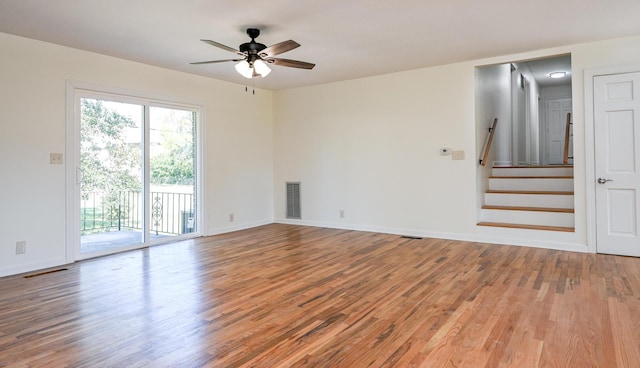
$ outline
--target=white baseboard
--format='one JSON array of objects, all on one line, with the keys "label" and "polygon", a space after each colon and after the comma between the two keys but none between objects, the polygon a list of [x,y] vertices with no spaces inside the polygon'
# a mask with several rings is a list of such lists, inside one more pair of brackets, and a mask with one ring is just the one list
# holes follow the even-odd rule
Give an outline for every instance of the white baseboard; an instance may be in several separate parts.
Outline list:
[{"label": "white baseboard", "polygon": [[[297,220],[278,218],[274,221],[264,220],[239,224],[232,226],[213,228],[209,230],[207,235],[215,235],[253,228],[274,223],[319,227],[389,234],[426,238],[432,238],[505,245],[522,246],[587,253],[592,252],[586,244],[579,243],[574,240],[575,234],[558,232],[556,236],[558,240],[543,239],[539,237],[540,232],[535,230],[504,228],[478,227],[478,233],[469,234],[427,231],[412,229],[388,227],[317,221]],[[0,268],[0,277],[20,274],[49,268],[62,266],[68,264],[65,258],[57,258],[37,262],[22,264],[17,266]]]},{"label": "white baseboard", "polygon": [[275,223],[289,224],[305,226],[321,227],[348,230],[383,233],[405,236],[442,239],[505,245],[521,246],[586,253],[591,252],[586,244],[577,243],[572,238],[576,236],[572,233],[557,232],[558,240],[538,239],[540,232],[535,230],[506,228],[492,228],[478,227],[480,233],[474,234],[468,234],[425,231],[413,229],[394,228],[326,222],[317,221],[295,220],[283,218],[276,218]]},{"label": "white baseboard", "polygon": [[236,224],[230,226],[210,228],[205,236],[217,235],[237,231],[244,230],[265,225],[273,223],[273,220],[262,220],[258,221]]},{"label": "white baseboard", "polygon": [[0,277],[2,277],[14,275],[31,272],[54,267],[57,267],[68,264],[68,263],[64,257],[60,258],[57,258],[35,262],[22,264],[21,265],[8,267],[0,268]]}]

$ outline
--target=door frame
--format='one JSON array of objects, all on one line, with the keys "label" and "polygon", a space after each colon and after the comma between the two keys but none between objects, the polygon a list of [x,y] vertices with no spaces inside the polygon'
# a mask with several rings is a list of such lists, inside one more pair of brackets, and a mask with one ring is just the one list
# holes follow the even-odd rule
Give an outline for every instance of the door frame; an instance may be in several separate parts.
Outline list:
[{"label": "door frame", "polygon": [[593,253],[597,253],[597,231],[596,198],[595,147],[594,81],[594,77],[640,72],[640,64],[628,65],[589,69],[585,69],[584,74],[585,135],[586,191],[587,246],[589,251]]},{"label": "door frame", "polygon": [[[65,230],[65,259],[68,264],[88,257],[82,257],[79,253],[80,232],[79,234],[80,213],[77,209],[81,206],[77,190],[78,176],[77,168],[79,160],[78,150],[80,139],[76,123],[76,91],[87,91],[99,94],[120,96],[142,101],[155,106],[188,108],[196,110],[198,114],[198,120],[196,124],[196,168],[197,172],[196,185],[196,207],[198,211],[196,218],[197,231],[186,236],[170,237],[164,241],[151,243],[147,242],[137,247],[129,247],[124,250],[141,248],[166,242],[183,240],[205,235],[203,227],[206,222],[206,209],[204,205],[206,192],[203,188],[206,184],[203,169],[205,165],[206,154],[203,142],[204,132],[204,103],[197,101],[181,100],[146,92],[134,91],[74,80],[66,80],[66,85],[65,152],[66,157],[65,172],[66,181],[65,186]],[[145,189],[148,193],[150,183],[145,183]],[[104,254],[95,254],[99,256]]]}]

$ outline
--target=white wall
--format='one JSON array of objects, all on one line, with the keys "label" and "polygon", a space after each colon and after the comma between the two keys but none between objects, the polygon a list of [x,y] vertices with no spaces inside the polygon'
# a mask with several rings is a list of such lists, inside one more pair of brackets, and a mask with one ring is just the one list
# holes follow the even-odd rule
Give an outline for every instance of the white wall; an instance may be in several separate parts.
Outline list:
[{"label": "white wall", "polygon": [[544,99],[557,98],[571,98],[572,95],[571,84],[563,85],[558,86],[548,87],[541,88],[540,92],[540,96]]},{"label": "white wall", "polygon": [[[577,76],[583,75],[585,69],[620,64],[640,63],[640,36],[623,39],[583,44],[416,70],[369,78],[276,92],[274,96],[275,130],[275,179],[274,206],[276,221],[407,234],[538,246],[587,252],[586,219],[584,121],[583,83]],[[567,53],[572,53],[574,110],[575,198],[576,233],[569,233],[476,227],[476,207],[478,202],[477,181],[476,133],[474,87],[476,66],[504,63]],[[284,183],[288,180],[302,181],[302,221],[284,219]],[[440,146],[466,151],[466,160],[454,161],[437,153]],[[345,209],[345,219],[339,218],[339,209]]]},{"label": "white wall", "polygon": [[[476,68],[476,76],[475,87],[476,99],[475,103],[476,111],[476,157],[479,159],[487,137],[489,127],[494,119],[498,118],[495,133],[486,166],[478,166],[477,188],[479,193],[483,193],[488,190],[489,178],[493,167],[498,162],[511,163],[511,76],[509,64],[499,64]],[[480,209],[484,200],[483,195],[477,195],[477,218],[480,219]]]},{"label": "white wall", "polygon": [[505,165],[509,165],[512,161],[511,142],[512,144],[511,125],[511,77],[510,64],[499,64],[497,65],[484,66],[477,68],[477,75],[475,87],[476,95],[476,101],[475,105],[476,109],[477,129],[480,135],[476,137],[478,151],[476,156],[479,156],[485,139],[486,139],[487,128],[495,117],[498,121],[490,158],[489,163],[486,167]]},{"label": "white wall", "polygon": [[[0,276],[62,264],[65,260],[65,165],[49,165],[49,152],[66,153],[65,138],[66,80],[73,80],[119,89],[139,92],[183,102],[200,104],[203,108],[205,181],[204,194],[207,221],[202,229],[205,234],[215,233],[272,222],[273,160],[272,92],[259,90],[255,95],[245,92],[243,86],[159,68],[0,33],[0,163]],[[15,242],[27,241],[27,254],[15,255]],[[235,221],[230,223],[227,216],[234,211]]]},{"label": "white wall", "polygon": [[535,80],[531,80],[531,88],[529,96],[530,116],[529,118],[530,122],[529,132],[530,146],[530,160],[529,164],[534,165],[540,165],[541,161],[541,149],[540,138],[541,122],[539,114],[539,106],[540,88],[538,84]]},{"label": "white wall", "polygon": [[[513,157],[512,164],[517,165],[524,165],[539,164],[539,128],[538,103],[539,87],[532,73],[525,63],[513,62],[516,69],[512,74],[512,119],[513,134],[512,138],[513,150]],[[528,82],[528,96],[524,88],[517,85],[518,76],[522,75]],[[527,113],[527,103],[529,107],[529,111]]]}]

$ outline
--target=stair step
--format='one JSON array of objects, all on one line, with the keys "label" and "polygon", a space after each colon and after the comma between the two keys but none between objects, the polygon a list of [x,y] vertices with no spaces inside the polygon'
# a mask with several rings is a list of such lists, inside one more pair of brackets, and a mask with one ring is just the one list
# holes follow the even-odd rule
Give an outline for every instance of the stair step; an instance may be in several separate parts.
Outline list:
[{"label": "stair step", "polygon": [[507,169],[518,169],[522,168],[535,169],[547,168],[556,169],[568,168],[572,168],[575,166],[572,164],[563,164],[559,165],[513,165],[495,166],[492,168]]},{"label": "stair step", "polygon": [[493,179],[571,179],[575,178],[571,175],[555,176],[508,176],[502,175],[500,176],[491,176],[488,178]]},{"label": "stair step", "polygon": [[569,176],[547,177],[529,177],[493,176],[489,178],[489,190],[532,191],[573,191],[573,177]]},{"label": "stair step", "polygon": [[486,205],[497,206],[526,207],[540,207],[563,208],[574,208],[574,197],[573,192],[533,191],[509,191],[491,190],[486,192],[484,197]]},{"label": "stair step", "polygon": [[485,205],[481,209],[497,210],[516,211],[528,211],[543,212],[566,213],[574,213],[574,208],[560,208],[538,207],[531,207],[509,206]]},{"label": "stair step", "polygon": [[514,190],[487,190],[486,193],[495,194],[513,194],[534,195],[574,195],[574,191],[534,191]]},{"label": "stair step", "polygon": [[524,224],[507,223],[493,222],[480,222],[476,224],[479,226],[497,227],[512,228],[538,230],[554,231],[567,232],[575,232],[575,227],[553,226],[532,225]]},{"label": "stair step", "polygon": [[480,215],[480,221],[485,222],[507,223],[518,224],[526,224],[544,226],[552,226],[571,227],[575,226],[575,219],[573,209],[552,209],[552,211],[548,208],[495,206],[483,206]]},{"label": "stair step", "polygon": [[567,165],[561,166],[507,166],[495,167],[491,170],[494,176],[569,176],[573,175],[573,166]]}]

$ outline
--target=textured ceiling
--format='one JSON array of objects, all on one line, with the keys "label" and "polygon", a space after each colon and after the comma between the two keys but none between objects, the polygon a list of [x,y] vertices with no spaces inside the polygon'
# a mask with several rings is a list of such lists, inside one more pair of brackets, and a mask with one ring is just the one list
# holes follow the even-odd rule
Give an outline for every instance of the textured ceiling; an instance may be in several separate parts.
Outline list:
[{"label": "textured ceiling", "polygon": [[306,1],[292,0],[249,1],[225,0],[119,0],[97,1],[62,0],[0,0],[0,32],[8,33],[158,66],[242,84],[248,81],[236,73],[232,63],[189,65],[192,61],[234,58],[234,54],[203,43],[199,39],[211,39],[234,48],[249,40],[245,33],[247,27],[259,27],[263,33],[256,41],[269,45],[292,38],[303,46],[278,56],[317,63],[313,71],[273,66],[269,77],[253,79],[254,86],[273,90],[332,82],[450,63],[592,41],[640,34],[640,0],[538,0],[534,1],[494,0],[405,0],[401,1],[327,0]]}]

